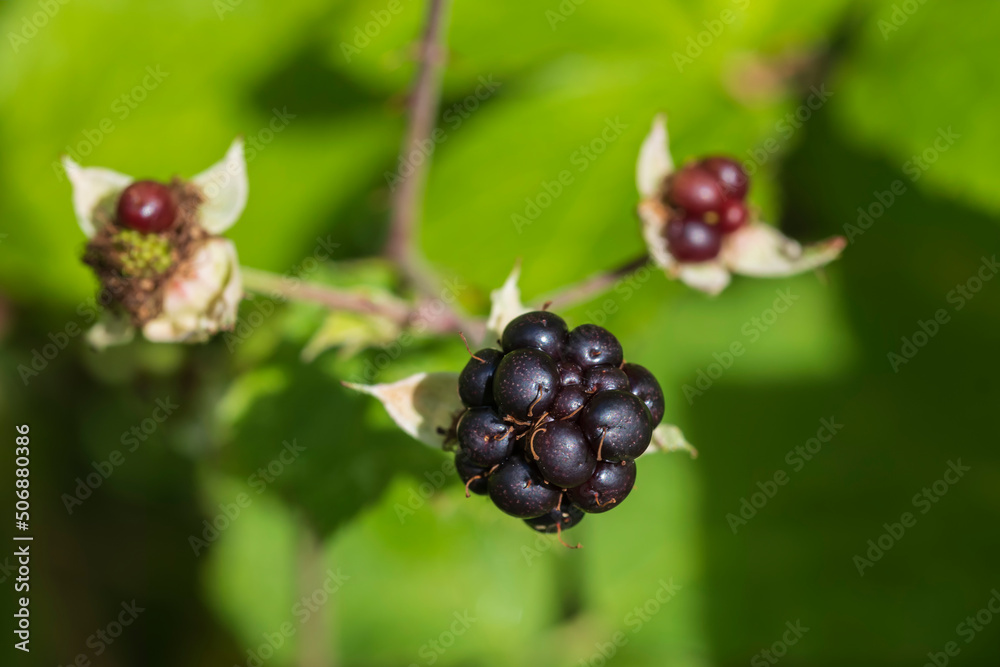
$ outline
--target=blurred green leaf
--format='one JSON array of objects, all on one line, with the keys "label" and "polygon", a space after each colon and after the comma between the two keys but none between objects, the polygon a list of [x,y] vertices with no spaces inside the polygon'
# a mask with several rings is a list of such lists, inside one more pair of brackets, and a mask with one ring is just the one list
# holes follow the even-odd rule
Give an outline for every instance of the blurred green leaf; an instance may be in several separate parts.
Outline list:
[{"label": "blurred green leaf", "polygon": [[839,97],[836,116],[841,130],[859,146],[871,147],[902,171],[906,181],[996,212],[1000,210],[1000,195],[996,190],[994,147],[1000,143],[1000,130],[996,122],[996,109],[1000,107],[1000,89],[993,83],[1000,50],[995,29],[1000,19],[1000,5],[988,0],[954,3],[902,3],[885,1],[870,4],[869,14],[846,62],[841,66],[831,87]]}]

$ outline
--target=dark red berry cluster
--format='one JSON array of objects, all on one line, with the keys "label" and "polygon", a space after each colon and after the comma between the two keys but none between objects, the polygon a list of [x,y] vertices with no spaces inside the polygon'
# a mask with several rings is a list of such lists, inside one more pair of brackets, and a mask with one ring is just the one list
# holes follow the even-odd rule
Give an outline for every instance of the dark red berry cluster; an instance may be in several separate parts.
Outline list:
[{"label": "dark red berry cluster", "polygon": [[157,233],[165,231],[171,227],[176,219],[178,208],[176,197],[169,186],[155,181],[145,180],[134,182],[124,189],[119,198],[117,208],[117,217],[120,224],[143,233]]},{"label": "dark red berry cluster", "polygon": [[466,407],[457,424],[456,469],[470,492],[488,496],[501,511],[522,519],[535,530],[551,533],[574,527],[586,513],[601,513],[620,505],[632,489],[637,474],[634,460],[648,448],[653,430],[664,417],[664,397],[655,376],[642,366],[624,362],[622,346],[614,335],[600,326],[585,324],[570,331],[563,319],[551,312],[535,311],[514,318],[502,332],[501,350],[487,348],[475,353],[459,376],[459,396]]},{"label": "dark red berry cluster", "polygon": [[714,156],[686,165],[671,176],[666,183],[666,200],[673,212],[666,228],[666,237],[671,254],[678,260],[684,262],[700,262],[714,259],[720,251],[723,236],[737,230],[747,222],[750,213],[745,200],[749,186],[749,177],[738,161],[726,157]]}]

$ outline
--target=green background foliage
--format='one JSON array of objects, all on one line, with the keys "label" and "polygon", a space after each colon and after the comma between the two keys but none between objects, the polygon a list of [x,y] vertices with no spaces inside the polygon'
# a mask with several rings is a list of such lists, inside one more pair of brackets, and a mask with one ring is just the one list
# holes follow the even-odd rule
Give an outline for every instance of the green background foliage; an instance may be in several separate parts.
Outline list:
[{"label": "green background foliage", "polygon": [[[994,2],[791,0],[455,3],[450,24],[449,64],[419,243],[430,263],[455,286],[462,308],[479,315],[518,257],[529,300],[642,252],[634,210],[634,157],[655,112],[668,112],[675,159],[726,151],[756,165],[752,199],[767,219],[803,241],[848,234],[845,257],[821,274],[774,280],[739,279],[715,300],[648,273],[564,314],[571,324],[606,320],[632,359],[654,370],[666,391],[668,420],[681,426],[702,456],[655,455],[641,461],[638,486],[621,510],[588,519],[569,536],[586,546],[571,553],[462,492],[443,455],[410,441],[373,400],[346,391],[340,380],[394,380],[420,370],[458,370],[467,356],[458,338],[426,338],[345,358],[330,350],[306,364],[300,352],[324,317],[315,306],[246,301],[240,314],[267,313],[239,342],[185,347],[137,343],[97,356],[76,335],[35,375],[22,373],[39,349],[90,321],[95,280],[78,260],[83,246],[57,156],[148,177],[190,176],[218,159],[237,133],[250,139],[250,202],[230,234],[245,265],[301,276],[320,241],[337,244],[333,262],[306,277],[338,284],[396,287],[391,266],[357,260],[379,253],[386,233],[388,175],[398,168],[405,96],[425,6],[417,2],[73,0],[65,4],[22,0],[0,9],[0,364],[0,413],[9,445],[17,422],[33,428],[33,664],[69,664],[80,654],[105,665],[240,665],[286,623],[295,630],[265,665],[596,665],[618,638],[610,665],[764,664],[758,652],[781,640],[787,621],[810,628],[782,659],[784,664],[921,664],[952,640],[962,649],[955,664],[984,664],[1000,652],[1000,624],[985,625],[967,644],[956,626],[985,605],[998,580],[996,531],[1000,494],[996,423],[1000,284],[987,281],[971,299],[955,295],[998,249],[998,5]],[[917,523],[861,575],[855,559],[908,510]],[[146,611],[98,656],[91,636],[133,598]],[[89,497],[67,509],[64,498],[117,449],[125,460]],[[942,308],[950,318],[912,359],[894,368],[889,358]],[[744,525],[731,517],[780,470],[789,480]],[[957,460],[972,468],[933,505],[913,502]],[[832,417],[844,427],[809,462],[791,457]],[[191,538],[234,503],[241,513],[210,543],[192,549]],[[140,442],[127,435],[150,417],[158,399],[178,404],[168,419]],[[746,350],[700,395],[690,391],[736,341]],[[259,472],[280,455],[288,442],[304,449],[270,481]],[[572,180],[534,216],[531,207],[564,170]],[[622,130],[600,153],[582,153],[611,121]],[[333,594],[305,615],[301,601],[329,580]],[[778,290],[797,297],[787,312],[771,319]],[[681,586],[666,605],[655,601],[665,582]],[[14,466],[8,446],[0,470]]]}]

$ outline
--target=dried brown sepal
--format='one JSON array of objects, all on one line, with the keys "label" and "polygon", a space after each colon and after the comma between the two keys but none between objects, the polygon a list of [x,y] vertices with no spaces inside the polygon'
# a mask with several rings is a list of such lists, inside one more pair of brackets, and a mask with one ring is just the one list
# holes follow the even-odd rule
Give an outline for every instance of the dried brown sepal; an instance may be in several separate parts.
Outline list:
[{"label": "dried brown sepal", "polygon": [[110,212],[115,207],[101,207],[95,214],[98,223],[96,232],[86,246],[83,261],[93,269],[101,283],[102,302],[126,312],[133,325],[139,328],[162,313],[164,288],[167,282],[177,269],[193,256],[202,241],[211,236],[198,222],[198,208],[204,200],[199,188],[191,184],[176,178],[169,184],[178,204],[176,221],[168,230],[154,235],[164,241],[170,253],[165,271],[149,265],[143,272],[136,272],[128,255],[129,250],[122,241],[122,233],[136,233],[121,225]]}]

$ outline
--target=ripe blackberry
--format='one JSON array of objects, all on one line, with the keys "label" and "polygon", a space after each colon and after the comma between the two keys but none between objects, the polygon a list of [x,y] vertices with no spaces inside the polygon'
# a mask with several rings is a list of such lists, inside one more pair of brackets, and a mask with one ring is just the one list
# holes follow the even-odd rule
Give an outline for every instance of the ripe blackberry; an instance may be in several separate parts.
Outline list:
[{"label": "ripe blackberry", "polygon": [[510,416],[519,421],[527,421],[533,418],[537,419],[551,404],[559,385],[559,377],[558,368],[550,355],[533,348],[522,348],[507,353],[498,365],[493,382],[494,397],[497,407],[502,414]]},{"label": "ripe blackberry", "polygon": [[571,385],[569,386],[564,386],[557,394],[550,408],[550,413],[553,418],[558,420],[569,419],[576,416],[585,405],[589,398],[589,396],[580,385]]},{"label": "ripe blackberry", "polygon": [[570,490],[568,494],[575,505],[587,513],[600,513],[608,511],[620,505],[629,494],[634,485],[636,477],[636,465],[632,460],[624,463],[598,462],[594,473],[588,481]]},{"label": "ripe blackberry", "polygon": [[467,453],[470,462],[481,467],[490,467],[502,463],[510,454],[514,446],[513,428],[502,419],[492,408],[486,407],[469,408],[462,416],[457,425],[457,435],[460,447]]},{"label": "ripe blackberry", "polygon": [[555,533],[562,544],[569,548],[581,548],[580,544],[573,546],[566,543],[562,538],[562,531],[573,527],[583,520],[584,512],[573,505],[564,494],[560,502],[560,506],[545,515],[532,519],[526,519],[525,524],[539,532],[548,534]]},{"label": "ripe blackberry", "polygon": [[664,395],[658,382],[651,372],[643,366],[632,363],[625,363],[622,367],[623,372],[628,376],[632,393],[642,400],[651,413],[653,429],[659,425],[664,415],[665,409]]},{"label": "ripe blackberry", "polygon": [[523,348],[534,348],[544,352],[554,359],[560,358],[562,345],[568,331],[568,327],[563,319],[553,313],[545,311],[532,311],[524,314],[512,320],[503,331],[501,340],[504,353]]},{"label": "ripe blackberry", "polygon": [[177,216],[177,200],[172,190],[167,185],[154,181],[146,180],[132,183],[122,191],[117,204],[117,218],[122,225],[143,233],[156,233],[165,231],[172,226]]},{"label": "ripe blackberry", "polygon": [[468,452],[464,450],[460,450],[456,452],[455,461],[455,467],[462,481],[466,484],[467,496],[469,492],[479,495],[486,495],[488,486],[487,473],[489,469],[475,465],[470,461]]},{"label": "ripe blackberry", "polygon": [[600,391],[621,390],[629,391],[630,387],[629,378],[618,366],[600,365],[589,368],[585,371],[582,386],[585,392],[592,394]]},{"label": "ripe blackberry", "polygon": [[522,519],[536,531],[559,534],[582,520],[583,512],[601,513],[623,502],[635,482],[635,458],[644,452],[650,442],[652,430],[664,417],[664,397],[658,382],[644,366],[625,362],[620,341],[605,328],[587,323],[569,331],[564,321],[553,313],[535,310],[512,320],[499,337],[503,350],[485,349],[476,352],[459,375],[458,391],[465,408],[453,432],[460,446],[455,456],[456,471],[466,484],[467,494],[487,494],[501,511]]},{"label": "ripe blackberry", "polygon": [[557,366],[559,371],[561,384],[564,386],[573,385],[578,385],[582,383],[582,371],[580,367],[571,361],[558,361]]},{"label": "ripe blackberry", "polygon": [[493,391],[493,378],[497,367],[503,357],[503,353],[490,347],[477,352],[469,361],[459,376],[458,386],[460,399],[467,407],[494,406]]},{"label": "ripe blackberry", "polygon": [[540,517],[552,511],[558,504],[561,494],[558,489],[546,483],[536,468],[525,460],[521,455],[515,455],[510,457],[490,475],[488,485],[489,496],[498,509],[512,516],[525,519]]},{"label": "ripe blackberry", "polygon": [[679,217],[673,219],[667,224],[666,237],[670,253],[678,260],[682,262],[701,262],[713,259],[717,256],[721,248],[722,238],[722,233],[718,225],[709,224],[700,219]]},{"label": "ripe blackberry", "polygon": [[583,511],[574,505],[564,496],[562,502],[562,506],[542,516],[524,520],[527,525],[539,532],[549,534],[556,533],[573,527],[582,521],[585,515]]},{"label": "ripe blackberry", "polygon": [[580,413],[579,422],[584,434],[589,441],[598,461],[624,461],[633,460],[643,453],[650,443],[652,431],[652,418],[647,407],[638,397],[627,391],[614,390],[600,392],[594,396]]},{"label": "ripe blackberry", "polygon": [[597,462],[581,429],[574,423],[567,421],[553,421],[537,428],[530,436],[529,447],[530,454],[534,457],[539,471],[550,484],[566,489],[574,487],[587,481],[593,473]]},{"label": "ripe blackberry", "polygon": [[617,338],[607,330],[597,325],[585,324],[577,327],[568,333],[565,344],[564,355],[571,361],[585,369],[592,366],[603,365],[619,366],[623,360],[623,353],[621,345]]}]

